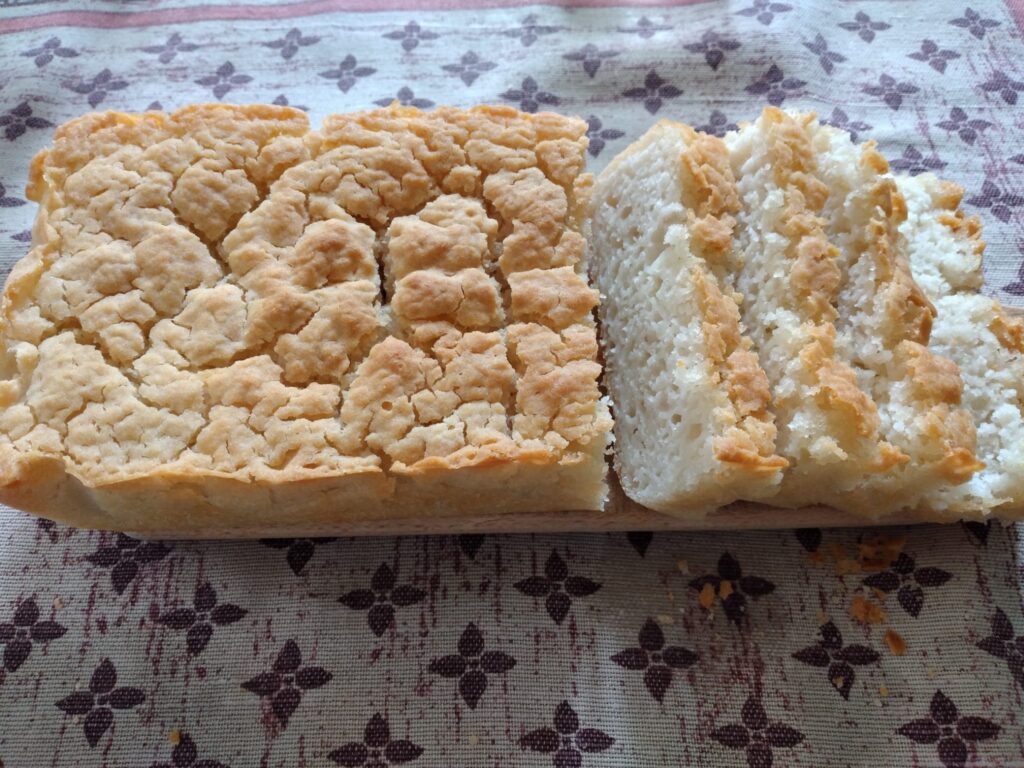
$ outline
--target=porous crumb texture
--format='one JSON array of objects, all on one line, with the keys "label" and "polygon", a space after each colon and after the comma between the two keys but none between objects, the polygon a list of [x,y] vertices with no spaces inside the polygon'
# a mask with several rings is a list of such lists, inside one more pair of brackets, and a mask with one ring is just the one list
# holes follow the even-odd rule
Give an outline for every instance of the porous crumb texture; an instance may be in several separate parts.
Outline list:
[{"label": "porous crumb texture", "polygon": [[[962,486],[979,468],[973,411],[963,403],[963,381],[946,343],[930,340],[937,309],[912,277],[907,206],[897,180],[871,142],[856,146],[844,132],[821,125],[814,116],[767,108],[757,119],[718,141],[680,125],[660,124],[614,161],[596,182],[592,243],[597,286],[607,298],[601,308],[608,383],[616,415],[617,460],[624,488],[635,500],[669,512],[701,512],[709,501],[758,500],[785,507],[825,504],[862,515],[882,517],[903,509],[924,509],[940,489]],[[741,425],[758,461],[735,461],[722,446],[734,442]],[[736,381],[758,382],[737,397]]]},{"label": "porous crumb texture", "polygon": [[908,216],[900,228],[908,243],[913,274],[937,309],[931,336],[931,347],[957,364],[964,383],[964,406],[973,418],[977,432],[977,457],[984,466],[965,483],[935,490],[921,501],[923,507],[952,517],[980,517],[992,513],[1003,517],[1020,518],[1024,504],[1024,326],[1019,319],[1008,317],[998,301],[979,293],[983,282],[981,262],[984,245],[979,218],[965,216],[959,208],[963,189],[927,173],[916,177],[897,177],[898,188],[907,201]]},{"label": "porous crumb texture", "polygon": [[[304,113],[286,108],[208,105],[166,114],[91,114],[57,129],[54,145],[34,161],[28,193],[40,206],[31,250],[8,279],[2,306],[3,361],[0,376],[0,500],[88,524],[144,528],[166,526],[160,515],[218,513],[229,526],[233,515],[296,515],[310,521],[353,514],[437,514],[524,509],[600,508],[605,495],[603,456],[611,423],[598,389],[599,366],[592,310],[598,302],[584,275],[585,240],[579,229],[590,181],[583,171],[586,124],[552,114],[526,115],[508,108],[442,109],[428,113],[401,107],[328,117],[320,131],[310,131]],[[129,509],[155,490],[144,511]]]}]

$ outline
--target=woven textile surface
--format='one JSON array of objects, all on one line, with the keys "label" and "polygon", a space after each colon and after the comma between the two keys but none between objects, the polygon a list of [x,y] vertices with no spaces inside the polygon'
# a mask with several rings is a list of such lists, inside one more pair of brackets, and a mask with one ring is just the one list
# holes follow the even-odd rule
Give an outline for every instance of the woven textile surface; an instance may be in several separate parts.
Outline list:
[{"label": "woven textile surface", "polygon": [[[0,766],[212,767],[217,766],[369,766],[625,768],[636,766],[1024,766],[1024,649],[1019,530],[996,525],[698,534],[651,533],[146,543],[123,535],[73,529],[0,508]],[[497,103],[578,115],[589,121],[589,166],[594,172],[659,118],[677,118],[719,135],[769,104],[816,111],[827,122],[876,141],[896,171],[938,173],[965,186],[965,211],[982,216],[987,243],[986,289],[1010,305],[1024,302],[1024,6],[999,0],[955,2],[747,0],[666,5],[571,1],[560,5],[473,4],[456,0],[320,0],[207,4],[190,0],[141,0],[137,2],[0,0],[0,265],[5,273],[27,251],[35,208],[23,194],[29,163],[57,125],[92,109],[171,109],[192,102],[272,102],[307,109],[314,125],[327,114],[399,102],[414,105]]]}]

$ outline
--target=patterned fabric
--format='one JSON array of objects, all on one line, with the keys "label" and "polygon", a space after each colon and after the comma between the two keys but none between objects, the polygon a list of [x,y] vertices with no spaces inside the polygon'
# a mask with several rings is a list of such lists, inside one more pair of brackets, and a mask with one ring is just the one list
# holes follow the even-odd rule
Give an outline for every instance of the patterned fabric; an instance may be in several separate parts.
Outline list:
[{"label": "patterned fabric", "polygon": [[[115,534],[74,530],[4,509],[0,514],[0,766],[141,766],[615,766],[1021,765],[1024,758],[1024,624],[1019,583],[1020,532],[992,525],[796,532],[286,540],[255,542],[143,542]],[[844,3],[743,0],[662,8],[583,3],[480,10],[449,0],[387,0],[382,12],[352,12],[373,3],[345,0],[207,5],[197,0],[148,0],[136,3],[0,0],[0,262],[5,270],[26,251],[34,210],[22,193],[28,163],[55,126],[90,109],[171,108],[194,101],[270,101],[307,108],[313,117],[397,100],[418,106],[496,102],[579,114],[589,121],[591,167],[596,170],[659,117],[680,118],[719,135],[767,104],[815,109],[831,123],[876,140],[898,171],[937,171],[964,184],[966,208],[986,223],[988,289],[1011,303],[1024,294],[1023,9],[994,0],[916,4],[883,0]]]}]

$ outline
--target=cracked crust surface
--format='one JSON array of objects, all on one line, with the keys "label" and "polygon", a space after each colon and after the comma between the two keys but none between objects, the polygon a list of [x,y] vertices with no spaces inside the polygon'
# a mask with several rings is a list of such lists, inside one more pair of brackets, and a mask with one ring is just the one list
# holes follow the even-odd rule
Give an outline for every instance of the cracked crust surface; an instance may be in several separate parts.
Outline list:
[{"label": "cracked crust surface", "polygon": [[[549,114],[525,115],[509,108],[441,109],[428,113],[400,107],[328,117],[320,131],[310,131],[304,113],[286,107],[199,105],[168,114],[93,113],[57,129],[53,146],[33,161],[28,195],[40,205],[31,252],[11,272],[0,310],[5,353],[0,374],[0,499],[79,524],[136,529],[167,528],[167,516],[179,515],[185,527],[245,525],[245,516],[297,515],[306,524],[344,515],[456,514],[478,510],[600,508],[605,493],[603,454],[611,421],[600,398],[592,311],[597,301],[583,274],[584,122]],[[528,493],[503,488],[518,473],[531,478]]]}]

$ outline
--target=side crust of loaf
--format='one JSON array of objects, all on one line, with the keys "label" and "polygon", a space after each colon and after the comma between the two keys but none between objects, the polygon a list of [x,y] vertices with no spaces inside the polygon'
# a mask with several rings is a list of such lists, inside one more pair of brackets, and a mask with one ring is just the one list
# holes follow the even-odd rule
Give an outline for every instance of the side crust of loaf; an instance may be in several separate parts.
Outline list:
[{"label": "side crust of loaf", "polygon": [[28,195],[40,204],[31,251],[9,277],[0,309],[0,501],[77,524],[142,531],[168,527],[165,514],[200,532],[210,517],[294,515],[308,522],[351,515],[458,514],[529,510],[600,509],[606,496],[604,454],[612,424],[596,383],[601,371],[592,312],[598,297],[586,284],[582,223],[590,180],[582,173],[587,127],[580,120],[497,107],[424,111],[400,107],[329,117],[320,131],[311,131],[302,111],[266,106],[198,105],[172,114],[93,113],[61,127],[32,166]]}]

